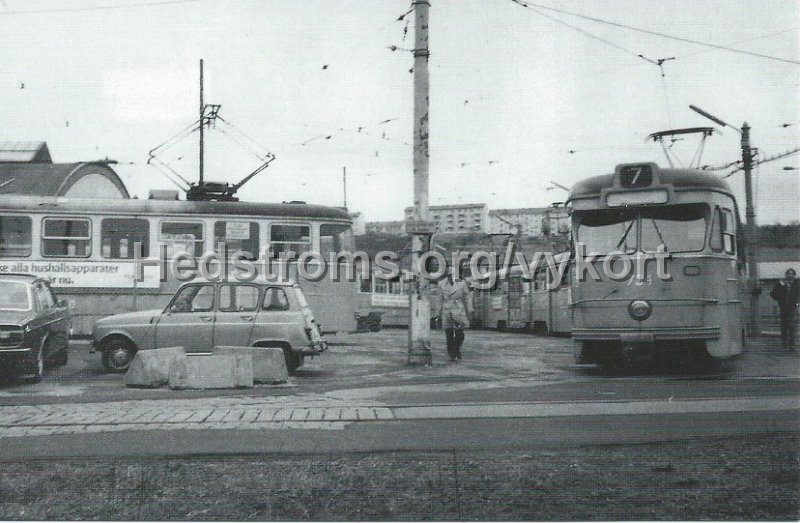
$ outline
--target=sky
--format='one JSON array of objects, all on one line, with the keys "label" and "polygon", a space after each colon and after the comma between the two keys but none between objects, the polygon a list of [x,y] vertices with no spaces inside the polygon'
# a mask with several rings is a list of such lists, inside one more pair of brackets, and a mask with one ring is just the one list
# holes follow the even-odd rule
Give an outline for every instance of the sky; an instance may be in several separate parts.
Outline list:
[{"label": "sky", "polygon": [[[0,86],[4,116],[0,140],[46,140],[56,163],[115,158],[115,168],[133,194],[146,198],[149,190],[176,187],[147,161],[149,151],[189,126],[198,115],[198,61],[205,60],[205,103],[220,104],[223,121],[206,134],[206,180],[236,182],[256,168],[266,150],[277,159],[239,192],[243,201],[300,201],[335,206],[343,205],[342,170],[347,167],[347,206],[369,220],[402,220],[404,208],[412,204],[413,18],[408,0],[71,0],[1,0],[0,5]],[[715,125],[689,109],[691,103],[738,127],[746,120],[762,159],[800,146],[800,63],[800,9],[798,0],[610,0],[536,1],[537,5],[578,14],[584,18],[548,9],[528,9],[510,0],[430,0],[430,205],[484,202],[491,208],[537,207],[564,200],[567,193],[550,183],[568,186],[586,177],[611,172],[618,163],[648,161],[668,165],[659,145],[645,140],[655,130]],[[800,220],[800,154],[762,164],[754,172],[757,221],[762,224]],[[738,132],[727,127],[707,140],[701,164],[724,165],[741,157]],[[189,181],[197,180],[198,134],[193,134],[158,156]],[[689,164],[700,141],[694,135],[671,145],[678,162]],[[635,31],[631,27],[777,58],[753,56]],[[744,177],[740,171],[728,179],[738,196],[743,216]]]}]

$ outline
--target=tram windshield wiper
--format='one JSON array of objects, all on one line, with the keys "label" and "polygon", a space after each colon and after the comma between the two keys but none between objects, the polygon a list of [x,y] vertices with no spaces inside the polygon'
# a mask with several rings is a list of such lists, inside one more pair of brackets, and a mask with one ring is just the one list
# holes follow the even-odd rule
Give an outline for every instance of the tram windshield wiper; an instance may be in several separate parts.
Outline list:
[{"label": "tram windshield wiper", "polygon": [[632,219],[628,224],[623,235],[622,236],[616,246],[616,249],[619,249],[624,243],[625,247],[625,252],[627,253],[629,249],[627,247],[627,239],[630,232],[633,228],[633,226],[637,219]]},{"label": "tram windshield wiper", "polygon": [[664,250],[668,249],[667,243],[662,234],[655,219],[651,218],[650,216],[649,220],[653,225],[653,227],[656,232],[661,245],[663,246]]}]

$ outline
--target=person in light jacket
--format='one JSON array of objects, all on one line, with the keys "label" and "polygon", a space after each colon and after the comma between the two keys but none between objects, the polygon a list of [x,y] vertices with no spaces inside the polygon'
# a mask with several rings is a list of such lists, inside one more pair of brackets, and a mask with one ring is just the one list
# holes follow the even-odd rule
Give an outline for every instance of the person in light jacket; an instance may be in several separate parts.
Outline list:
[{"label": "person in light jacket", "polygon": [[441,311],[439,315],[446,337],[448,354],[452,361],[458,361],[462,358],[461,349],[465,336],[463,331],[471,326],[469,318],[472,314],[472,302],[469,288],[465,282],[454,277],[452,268],[449,268],[447,277],[440,284],[442,299]]}]

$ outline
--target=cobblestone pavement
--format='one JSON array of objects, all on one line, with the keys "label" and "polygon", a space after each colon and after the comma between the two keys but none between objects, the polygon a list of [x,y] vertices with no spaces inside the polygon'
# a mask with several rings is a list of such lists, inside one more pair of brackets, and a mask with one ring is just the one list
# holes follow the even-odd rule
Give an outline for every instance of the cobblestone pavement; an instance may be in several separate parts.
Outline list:
[{"label": "cobblestone pavement", "polygon": [[364,405],[351,401],[346,402],[322,396],[303,395],[271,398],[240,397],[187,399],[183,400],[142,400],[81,404],[77,403],[28,406],[0,406],[0,438],[6,437],[134,430],[216,429],[281,429],[292,428],[315,429],[343,429],[347,424],[359,421],[374,421],[395,419],[390,409],[379,405]]},{"label": "cobblestone pavement", "polygon": [[353,423],[364,422],[441,419],[514,418],[739,412],[766,411],[791,411],[795,413],[800,409],[800,402],[796,396],[688,400],[678,401],[646,401],[518,402],[511,403],[398,406],[376,405],[374,401],[368,404],[355,401],[343,402],[332,397],[307,395],[270,399],[247,397],[233,397],[216,399],[164,400],[147,400],[84,404],[65,404],[0,407],[0,438],[145,430],[220,429],[232,430],[309,429],[340,430]]},{"label": "cobblestone pavement", "polygon": [[[126,389],[121,376],[104,373],[96,355],[87,354],[85,344],[73,344],[70,363],[34,386],[14,382],[0,387],[0,438],[43,435],[149,430],[206,429],[308,429],[341,430],[354,423],[417,419],[567,416],[691,412],[745,412],[751,409],[785,411],[798,409],[798,398],[779,395],[795,393],[784,384],[769,397],[741,398],[758,392],[743,385],[735,397],[723,398],[716,384],[738,384],[740,379],[796,381],[800,375],[800,358],[774,349],[769,338],[712,376],[697,376],[678,369],[671,374],[613,375],[573,366],[569,340],[510,333],[471,332],[465,360],[456,366],[439,361],[444,349],[435,345],[435,365],[426,369],[407,367],[405,360],[405,330],[340,336],[329,352],[304,366],[283,386],[221,391],[185,391]],[[571,396],[576,387],[589,385],[591,401],[547,402],[538,391],[556,385],[562,386],[562,398]],[[671,393],[707,386],[709,396],[702,401],[671,400]],[[661,400],[633,396],[631,390],[646,388],[649,383],[663,392]],[[470,401],[486,401],[490,395],[496,399],[492,406]],[[508,403],[509,398],[523,399],[520,392],[527,392],[522,402]],[[595,401],[613,396],[620,401]],[[460,404],[444,398],[458,397]]]}]

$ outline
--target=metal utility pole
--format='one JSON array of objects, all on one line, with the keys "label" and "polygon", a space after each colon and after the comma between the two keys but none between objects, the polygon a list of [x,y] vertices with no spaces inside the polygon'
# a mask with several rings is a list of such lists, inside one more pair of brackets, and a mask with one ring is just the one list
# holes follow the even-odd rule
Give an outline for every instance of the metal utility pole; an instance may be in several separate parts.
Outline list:
[{"label": "metal utility pole", "polygon": [[752,161],[753,155],[750,143],[750,126],[744,121],[741,131],[741,145],[745,183],[746,221],[746,236],[748,267],[748,274],[752,287],[750,291],[750,334],[755,335],[760,334],[760,323],[759,296],[760,292],[758,266],[758,235],[752,187]]},{"label": "metal utility pole", "polygon": [[200,85],[199,94],[199,185],[203,185],[204,181],[204,95],[203,88],[204,90],[203,79],[203,59],[200,59],[199,66],[199,70],[200,74],[199,79],[199,87]]},{"label": "metal utility pole", "polygon": [[347,195],[346,174],[346,165],[343,169],[343,206],[346,210],[347,208]]},{"label": "metal utility pole", "polygon": [[412,234],[412,268],[414,279],[410,290],[409,307],[410,314],[408,348],[408,363],[414,365],[428,365],[432,364],[430,324],[430,310],[428,282],[421,274],[419,263],[421,254],[429,248],[430,239],[435,228],[428,223],[429,147],[429,73],[428,69],[429,51],[428,25],[430,4],[428,0],[414,0],[412,4],[415,12],[414,83],[414,125],[413,148],[414,190],[414,220],[407,223],[407,232]]},{"label": "metal utility pole", "polygon": [[758,335],[760,324],[759,299],[760,292],[758,265],[758,236],[752,186],[752,179],[753,153],[750,143],[750,127],[747,122],[744,122],[741,129],[731,125],[693,105],[689,105],[692,110],[723,127],[729,127],[737,131],[741,138],[742,163],[745,183],[745,206],[746,222],[745,237],[746,257],[748,264],[748,273],[750,297],[749,301],[750,313],[748,332],[753,335]]}]

